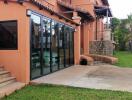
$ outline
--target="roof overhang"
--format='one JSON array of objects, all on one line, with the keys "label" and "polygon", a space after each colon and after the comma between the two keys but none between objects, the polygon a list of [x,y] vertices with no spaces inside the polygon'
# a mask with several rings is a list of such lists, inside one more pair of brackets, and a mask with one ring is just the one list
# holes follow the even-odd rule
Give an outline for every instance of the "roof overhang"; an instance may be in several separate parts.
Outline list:
[{"label": "roof overhang", "polygon": [[70,11],[74,11],[78,12],[78,14],[82,19],[87,20],[93,20],[94,18],[87,10],[77,7],[75,7],[69,4],[64,2],[58,1],[57,3],[61,6],[65,8],[69,11],[70,9]]},{"label": "roof overhang", "polygon": [[96,6],[93,8],[95,8],[95,12],[97,16],[105,16],[112,17],[113,16],[109,7]]},{"label": "roof overhang", "polygon": [[60,18],[61,18],[67,21],[67,22],[71,22],[73,24],[77,25],[77,26],[81,24],[77,23],[70,19],[62,15],[57,12],[56,12],[48,7],[45,6],[40,3],[36,0],[30,0],[31,2],[32,3],[37,6],[43,10],[46,10],[52,14],[53,14],[59,17]]},{"label": "roof overhang", "polygon": [[[8,2],[17,2],[21,4],[23,4],[24,2],[29,2],[35,5],[36,6],[41,10],[45,10],[48,11],[51,15],[55,15],[58,16],[60,19],[64,19],[66,22],[69,22],[69,23],[79,26],[81,24],[77,23],[72,20],[58,13],[59,13],[54,11],[54,10],[50,9],[49,7],[45,6],[36,0],[1,0],[4,1],[5,3],[8,3]],[[18,1],[21,1],[21,2]],[[5,1],[6,1],[6,2]]]}]

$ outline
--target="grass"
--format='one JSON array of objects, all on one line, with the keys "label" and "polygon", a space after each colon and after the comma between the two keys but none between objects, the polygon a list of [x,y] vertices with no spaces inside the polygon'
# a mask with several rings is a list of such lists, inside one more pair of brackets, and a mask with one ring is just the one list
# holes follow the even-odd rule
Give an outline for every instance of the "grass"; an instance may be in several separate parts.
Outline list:
[{"label": "grass", "polygon": [[115,57],[119,58],[117,59],[119,60],[117,64],[114,64],[120,67],[127,67],[132,68],[132,53],[125,51],[119,51],[115,53]]},{"label": "grass", "polygon": [[21,90],[17,91],[9,96],[2,99],[3,100],[132,100],[132,93],[126,92],[113,91],[103,90],[87,89],[81,88],[77,88],[62,86],[45,85],[31,85],[26,87]]}]

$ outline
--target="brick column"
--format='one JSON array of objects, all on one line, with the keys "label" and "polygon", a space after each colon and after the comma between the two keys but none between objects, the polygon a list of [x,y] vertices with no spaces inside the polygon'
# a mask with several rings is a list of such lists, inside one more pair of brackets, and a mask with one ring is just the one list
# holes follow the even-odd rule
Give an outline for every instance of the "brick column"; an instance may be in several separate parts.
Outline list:
[{"label": "brick column", "polygon": [[[81,29],[80,31],[80,26],[76,26],[76,29],[74,30],[76,30],[74,34],[74,60],[75,64],[79,64],[80,60],[80,48],[81,50],[80,41],[81,43],[80,38],[80,33]],[[77,12],[73,12],[73,17],[72,18],[76,23],[80,23],[81,19],[82,18],[78,16]]]}]

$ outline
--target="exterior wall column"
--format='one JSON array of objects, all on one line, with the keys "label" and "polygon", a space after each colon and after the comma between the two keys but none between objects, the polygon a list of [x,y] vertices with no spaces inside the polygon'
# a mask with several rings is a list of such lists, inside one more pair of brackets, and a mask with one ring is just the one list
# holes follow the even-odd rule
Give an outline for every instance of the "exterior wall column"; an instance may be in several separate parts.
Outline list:
[{"label": "exterior wall column", "polygon": [[[81,31],[81,27],[80,26],[76,26],[76,27],[74,35],[74,60],[75,64],[79,64],[80,60],[81,47],[80,43],[81,45],[81,36],[80,38]],[[78,16],[77,12],[73,12],[73,17],[72,18],[76,23],[80,23],[81,19],[82,18]]]},{"label": "exterior wall column", "polygon": [[83,42],[84,51],[83,49],[84,52],[82,53],[87,54],[89,54],[89,24],[88,23],[84,23],[83,25],[84,29]]}]

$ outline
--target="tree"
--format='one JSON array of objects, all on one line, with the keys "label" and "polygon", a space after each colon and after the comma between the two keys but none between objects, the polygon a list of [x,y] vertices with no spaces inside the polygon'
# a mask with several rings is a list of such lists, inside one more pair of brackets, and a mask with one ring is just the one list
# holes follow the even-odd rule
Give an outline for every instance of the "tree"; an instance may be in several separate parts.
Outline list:
[{"label": "tree", "polygon": [[132,35],[132,14],[131,14],[129,15],[128,16],[127,22],[129,26],[129,30]]},{"label": "tree", "polygon": [[112,18],[111,20],[111,24],[112,32],[114,32],[116,28],[120,25],[120,19],[116,18]]},{"label": "tree", "polygon": [[114,39],[118,45],[118,49],[120,50],[124,50],[123,51],[128,49],[128,50],[132,51],[132,14],[129,14],[127,19],[124,19],[112,18],[111,22],[112,26],[111,24],[112,28],[112,31],[114,35]]},{"label": "tree", "polygon": [[127,28],[126,29],[127,20],[125,19],[119,20],[121,19],[114,18],[112,21],[112,30],[114,34],[114,39],[118,45],[118,49],[122,51],[126,50],[126,44],[127,38],[126,38],[129,32]]},{"label": "tree", "polygon": [[132,14],[131,14],[129,15],[128,16],[127,23],[129,31],[129,35],[127,37],[127,42],[129,50],[130,51],[132,52]]}]

